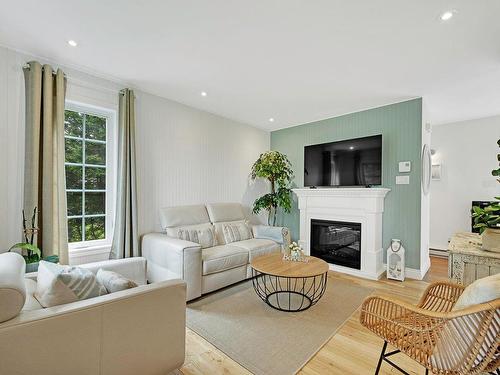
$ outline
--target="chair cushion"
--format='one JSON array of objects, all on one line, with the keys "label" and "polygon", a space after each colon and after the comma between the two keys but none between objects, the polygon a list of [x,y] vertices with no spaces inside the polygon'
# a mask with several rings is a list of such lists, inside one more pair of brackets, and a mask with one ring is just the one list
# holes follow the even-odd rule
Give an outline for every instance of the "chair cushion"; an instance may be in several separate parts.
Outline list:
[{"label": "chair cushion", "polygon": [[491,301],[500,298],[500,274],[494,275],[479,279],[467,286],[453,307],[452,311],[460,310],[471,306]]},{"label": "chair cushion", "polygon": [[23,308],[26,298],[25,280],[24,279],[26,265],[23,257],[15,252],[10,252],[0,254],[0,323],[15,317]]},{"label": "chair cushion", "polygon": [[230,245],[221,245],[210,248],[202,249],[202,269],[203,275],[206,275],[223,271],[248,264],[249,258],[248,250],[243,248]]},{"label": "chair cushion", "polygon": [[25,311],[29,311],[43,309],[43,306],[38,302],[34,296],[34,295],[36,291],[36,283],[34,280],[30,279],[25,279],[26,291],[26,300],[22,310]]},{"label": "chair cushion", "polygon": [[166,232],[169,237],[177,238],[188,241],[193,242],[200,244],[202,248],[212,247],[217,245],[217,239],[214,227],[211,223],[203,223],[205,224],[200,224],[188,226],[184,226],[171,228],[167,228]]},{"label": "chair cushion", "polygon": [[245,249],[249,252],[249,263],[255,258],[259,256],[271,253],[280,251],[280,245],[273,241],[268,239],[263,239],[254,238],[246,240],[232,243],[231,245]]},{"label": "chair cushion", "polygon": [[193,225],[205,223],[209,223],[210,221],[207,211],[206,207],[203,205],[190,205],[186,206],[168,207],[160,209],[160,217],[161,227],[165,230],[170,227],[175,227]]},{"label": "chair cushion", "polygon": [[245,216],[242,207],[240,203],[214,203],[210,204],[207,204],[207,208],[211,223],[226,222],[244,220]]},{"label": "chair cushion", "polygon": [[44,307],[49,307],[64,304],[95,297],[107,294],[105,287],[97,281],[95,274],[90,270],[78,267],[63,266],[45,261],[40,261],[37,277],[37,287],[35,296],[39,303]]}]

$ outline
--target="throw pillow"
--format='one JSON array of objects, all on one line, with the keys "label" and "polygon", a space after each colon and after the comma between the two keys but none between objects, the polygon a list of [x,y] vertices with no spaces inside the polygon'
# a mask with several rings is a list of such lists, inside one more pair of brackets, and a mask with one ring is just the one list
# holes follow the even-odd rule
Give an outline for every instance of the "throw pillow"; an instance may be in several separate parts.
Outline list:
[{"label": "throw pillow", "polygon": [[252,238],[252,233],[248,226],[245,222],[239,222],[237,223],[232,223],[224,224],[223,228],[223,232],[224,238],[226,244],[239,241],[247,240]]},{"label": "throw pillow", "polygon": [[43,307],[49,307],[64,304],[95,297],[107,294],[105,287],[98,282],[96,277],[92,271],[78,267],[64,266],[48,262],[42,260],[39,265],[35,297]]},{"label": "throw pillow", "polygon": [[454,311],[460,310],[471,306],[487,302],[500,298],[500,274],[494,275],[479,279],[473,282],[473,283],[466,287],[452,309]]},{"label": "throw pillow", "polygon": [[118,273],[111,271],[105,270],[101,268],[98,271],[96,276],[98,281],[105,287],[108,293],[112,293],[132,288],[137,287],[137,284],[133,281],[126,278]]},{"label": "throw pillow", "polygon": [[216,246],[217,244],[214,228],[211,225],[210,227],[198,228],[192,228],[186,227],[182,228],[178,228],[177,233],[177,237],[184,240],[194,242],[200,244],[203,249]]}]

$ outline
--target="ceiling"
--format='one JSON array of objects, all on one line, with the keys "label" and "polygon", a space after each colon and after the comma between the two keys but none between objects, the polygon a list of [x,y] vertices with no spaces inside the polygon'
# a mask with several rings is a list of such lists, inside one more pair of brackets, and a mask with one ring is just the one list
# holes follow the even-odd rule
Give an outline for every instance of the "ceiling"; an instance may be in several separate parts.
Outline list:
[{"label": "ceiling", "polygon": [[[148,92],[236,120],[271,130],[300,124],[422,96],[427,104],[430,121],[436,124],[500,114],[500,1],[496,0],[314,0],[212,0],[86,1],[64,0],[0,0],[0,44],[68,65],[120,80]],[[451,8],[456,15],[447,22],[441,20],[440,15]],[[70,47],[67,43],[71,38],[78,42],[78,47]]]}]

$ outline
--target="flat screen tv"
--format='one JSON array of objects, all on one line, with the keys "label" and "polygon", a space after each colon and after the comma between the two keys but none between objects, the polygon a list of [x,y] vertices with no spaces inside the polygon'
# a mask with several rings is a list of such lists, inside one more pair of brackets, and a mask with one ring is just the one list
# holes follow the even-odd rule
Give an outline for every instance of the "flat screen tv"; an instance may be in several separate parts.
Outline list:
[{"label": "flat screen tv", "polygon": [[304,186],[311,187],[366,186],[377,185],[381,185],[382,175],[382,135],[377,135],[366,137],[307,146],[304,149]]}]

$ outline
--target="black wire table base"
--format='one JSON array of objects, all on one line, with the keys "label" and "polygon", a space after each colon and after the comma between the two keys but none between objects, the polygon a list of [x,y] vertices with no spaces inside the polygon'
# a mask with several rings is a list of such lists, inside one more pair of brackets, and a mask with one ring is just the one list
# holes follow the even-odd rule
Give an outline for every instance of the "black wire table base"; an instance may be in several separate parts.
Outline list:
[{"label": "black wire table base", "polygon": [[321,298],[325,292],[327,283],[327,272],[316,276],[304,277],[292,277],[276,276],[260,273],[252,268],[252,277],[253,286],[257,295],[272,308],[282,311],[289,312],[297,312],[306,310],[317,303]]}]

